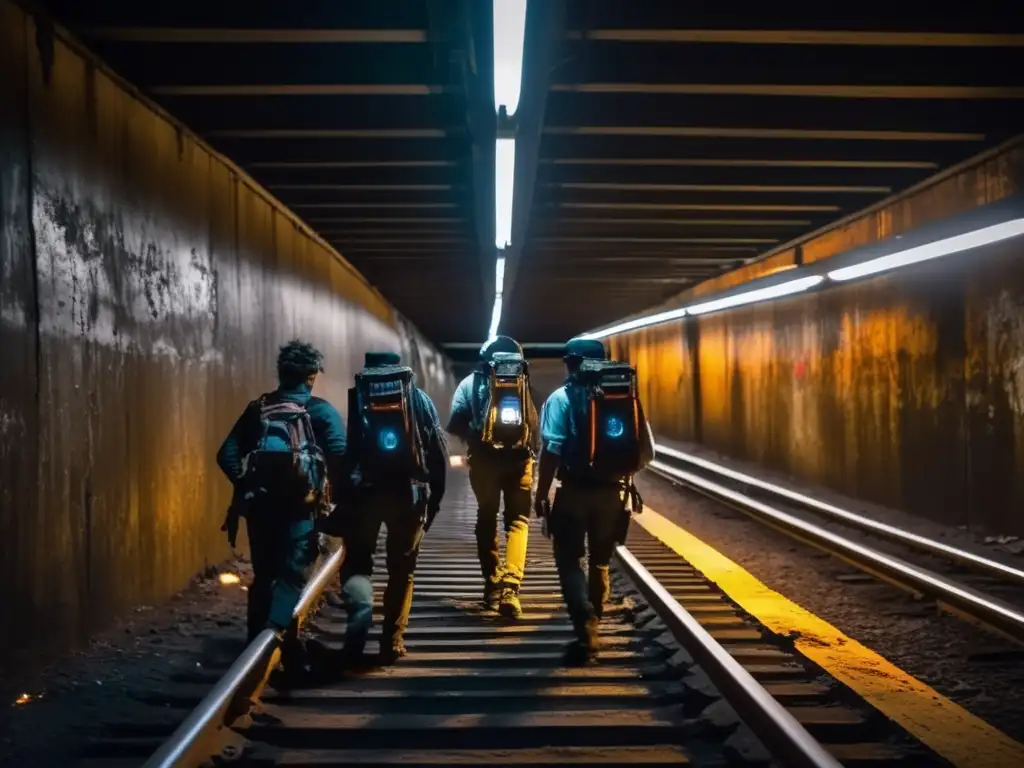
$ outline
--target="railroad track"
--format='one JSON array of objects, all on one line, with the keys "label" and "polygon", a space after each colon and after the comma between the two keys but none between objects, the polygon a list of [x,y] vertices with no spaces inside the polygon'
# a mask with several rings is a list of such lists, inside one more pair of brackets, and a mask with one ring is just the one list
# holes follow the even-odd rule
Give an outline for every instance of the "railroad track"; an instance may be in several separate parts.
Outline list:
[{"label": "railroad track", "polygon": [[[765,630],[677,555],[636,525],[615,560],[613,602],[602,622],[603,652],[597,665],[569,668],[561,657],[572,630],[563,608],[549,542],[532,526],[522,619],[510,624],[479,608],[480,586],[473,537],[474,506],[464,479],[452,476],[451,500],[423,544],[407,641],[409,655],[390,668],[374,669],[317,687],[286,691],[264,688],[256,715],[235,719],[265,673],[269,659],[258,639],[229,670],[203,668],[178,677],[174,688],[152,695],[135,722],[110,725],[106,738],[94,745],[91,766],[139,765],[163,742],[146,766],[199,765],[199,755],[219,753],[218,761],[239,765],[320,766],[358,764],[447,765],[633,765],[765,765],[771,755],[776,765],[915,766],[948,765],[793,650],[790,642]],[[345,613],[328,605],[305,625],[323,644],[340,646]],[[378,557],[374,581],[378,596],[384,584],[383,559]],[[375,650],[380,614],[369,649]]]},{"label": "railroad track", "polygon": [[731,507],[791,537],[826,552],[858,568],[865,573],[920,598],[932,599],[941,609],[1017,643],[1024,644],[1024,571],[984,556],[920,536],[697,457],[671,446],[658,444],[657,460],[649,468],[657,474]]}]

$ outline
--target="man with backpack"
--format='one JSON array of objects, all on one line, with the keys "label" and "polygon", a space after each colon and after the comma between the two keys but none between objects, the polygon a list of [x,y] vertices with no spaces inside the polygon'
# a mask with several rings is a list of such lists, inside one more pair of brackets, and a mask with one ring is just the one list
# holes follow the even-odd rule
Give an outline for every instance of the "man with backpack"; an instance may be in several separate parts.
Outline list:
[{"label": "man with backpack", "polygon": [[[335,476],[347,444],[340,414],[330,403],[311,394],[317,376],[323,369],[323,356],[314,346],[296,339],[281,347],[277,360],[278,388],[249,403],[220,448],[216,462],[234,486],[234,498],[223,528],[234,548],[239,516],[246,519],[254,577],[248,592],[248,637],[250,642],[265,628],[285,629],[318,553],[316,521],[330,503],[330,479]],[[286,671],[298,648],[294,638],[288,638],[284,650]]]},{"label": "man with backpack", "polygon": [[[499,336],[483,345],[478,368],[462,381],[454,394],[447,431],[467,442],[470,483],[478,504],[476,535],[479,560],[484,581],[483,603],[511,620],[521,616],[519,593],[525,569],[534,460],[539,447],[539,432],[526,363],[520,344],[506,336]],[[504,499],[504,527],[506,534],[505,562],[500,562],[497,521],[502,495]]]},{"label": "man with backpack", "polygon": [[413,597],[413,577],[422,536],[436,517],[444,494],[449,455],[439,417],[430,397],[415,385],[413,373],[394,353],[366,353],[364,370],[356,376],[355,386],[349,390],[349,442],[343,475],[348,483],[328,524],[329,532],[340,534],[347,549],[341,571],[342,595],[348,616],[341,661],[342,667],[360,664],[372,620],[373,594],[371,579],[380,526],[386,526],[386,561],[388,580],[383,597],[383,622],[379,656],[381,662],[388,665],[406,654],[403,640]]},{"label": "man with backpack", "polygon": [[[542,448],[534,512],[546,522],[548,535],[552,536],[555,558],[564,598],[576,636],[567,651],[567,662],[574,664],[586,663],[595,657],[599,647],[598,626],[610,593],[609,564],[616,545],[624,542],[629,520],[628,504],[634,512],[642,512],[642,501],[631,478],[654,459],[654,440],[639,400],[635,370],[627,364],[605,360],[604,346],[597,340],[571,339],[566,347],[567,382],[547,399],[541,413]],[[553,505],[548,505],[548,493],[557,472],[560,483]],[[589,574],[583,573],[582,558],[589,553]]]}]

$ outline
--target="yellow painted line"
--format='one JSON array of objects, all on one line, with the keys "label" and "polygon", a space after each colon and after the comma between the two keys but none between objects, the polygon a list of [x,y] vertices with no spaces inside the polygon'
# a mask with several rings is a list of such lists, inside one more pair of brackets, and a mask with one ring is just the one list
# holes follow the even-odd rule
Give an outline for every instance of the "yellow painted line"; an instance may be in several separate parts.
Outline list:
[{"label": "yellow painted line", "polygon": [[652,509],[645,507],[643,514],[633,518],[636,522],[699,570],[745,610],[774,633],[796,637],[795,647],[804,655],[937,753],[960,768],[1007,768],[1024,765],[1024,744],[1017,742],[807,610],[769,588],[740,566]]}]

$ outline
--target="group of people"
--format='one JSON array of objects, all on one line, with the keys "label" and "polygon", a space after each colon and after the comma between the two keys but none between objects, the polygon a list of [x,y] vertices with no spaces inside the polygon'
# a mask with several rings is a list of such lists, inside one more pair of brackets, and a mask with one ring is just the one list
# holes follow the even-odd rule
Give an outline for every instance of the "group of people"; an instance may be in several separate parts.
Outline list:
[{"label": "group of people", "polygon": [[[339,670],[362,664],[373,613],[372,569],[381,525],[386,527],[385,557],[388,578],[383,597],[379,663],[390,664],[407,653],[403,639],[412,603],[414,573],[421,542],[442,506],[449,460],[445,431],[466,442],[470,482],[478,504],[476,535],[485,606],[511,621],[521,617],[519,591],[524,578],[531,506],[552,539],[557,570],[575,636],[567,651],[567,663],[587,663],[598,653],[598,625],[610,591],[608,566],[616,544],[624,540],[630,513],[643,510],[632,476],[654,459],[653,439],[639,399],[635,370],[627,364],[607,360],[601,342],[574,338],[565,346],[566,383],[547,399],[538,418],[522,346],[501,335],[482,346],[479,365],[457,386],[446,430],[430,397],[416,386],[412,370],[393,352],[370,352],[348,393],[347,428],[337,407],[311,393],[317,377],[323,370],[323,354],[310,344],[296,340],[282,347],[277,360],[278,388],[249,403],[220,448],[216,461],[235,488],[223,529],[234,547],[240,519],[245,518],[254,574],[248,595],[247,627],[250,641],[265,629],[286,630],[325,535],[341,537],[345,548],[341,572],[341,598],[348,615],[343,648],[327,662]],[[300,673],[309,667],[298,638],[286,636],[282,649],[285,673]],[[505,555],[501,558],[497,526],[502,497],[504,502]],[[561,480],[552,505],[547,502],[555,475]],[[581,567],[589,548],[589,575]]]}]

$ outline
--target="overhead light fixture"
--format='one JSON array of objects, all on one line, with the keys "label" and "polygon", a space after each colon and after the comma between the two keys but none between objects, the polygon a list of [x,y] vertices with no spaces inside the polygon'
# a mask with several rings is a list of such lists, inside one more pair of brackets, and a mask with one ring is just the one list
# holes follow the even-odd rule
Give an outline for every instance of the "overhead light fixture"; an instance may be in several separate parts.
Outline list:
[{"label": "overhead light fixture", "polygon": [[610,336],[680,319],[688,315],[694,316],[793,294],[813,288],[823,282],[825,278],[819,275],[813,275],[765,287],[686,307],[670,310],[620,323],[606,328],[582,334],[577,338],[590,339],[602,339]]},{"label": "overhead light fixture", "polygon": [[699,315],[798,293],[819,285],[825,278],[820,275],[807,276],[764,288],[756,289],[714,300],[686,307],[687,314],[694,315]]},{"label": "overhead light fixture", "polygon": [[966,233],[938,240],[828,272],[828,278],[837,281],[844,281],[867,276],[936,258],[996,243],[1024,234],[1024,218],[1018,218],[978,229]]},{"label": "overhead light fixture", "polygon": [[[826,280],[841,282],[874,275],[937,258],[994,244],[1024,235],[1024,196],[1013,195],[1001,200],[917,228],[901,236],[848,251],[831,257],[828,262],[840,265],[824,274],[806,274],[809,268],[787,265],[772,272],[793,269],[804,276],[761,288],[756,288],[681,308],[631,320],[584,334],[580,337],[597,339],[679,319],[687,315],[699,315],[790,295],[816,287]],[[763,275],[757,282],[764,280],[768,275]]]},{"label": "overhead light fixture", "polygon": [[526,0],[494,0],[493,9],[494,83],[495,109],[497,113],[502,105],[509,116],[514,114],[518,106],[521,91],[526,9]]},{"label": "overhead light fixture", "polygon": [[638,318],[596,331],[580,335],[578,338],[599,340],[617,334],[681,318],[687,314],[686,308],[679,308],[654,315]]},{"label": "overhead light fixture", "polygon": [[495,291],[497,295],[503,294],[503,286],[505,267],[505,256],[499,256],[496,261],[496,276]]},{"label": "overhead light fixture", "polygon": [[515,159],[515,139],[504,139],[498,138],[496,142],[495,155],[495,243],[497,248],[502,249],[508,247],[511,242],[512,214],[514,194]]},{"label": "overhead light fixture", "polygon": [[492,340],[496,337],[502,309],[502,296],[499,292],[495,297],[490,327],[488,335],[488,340]]}]

